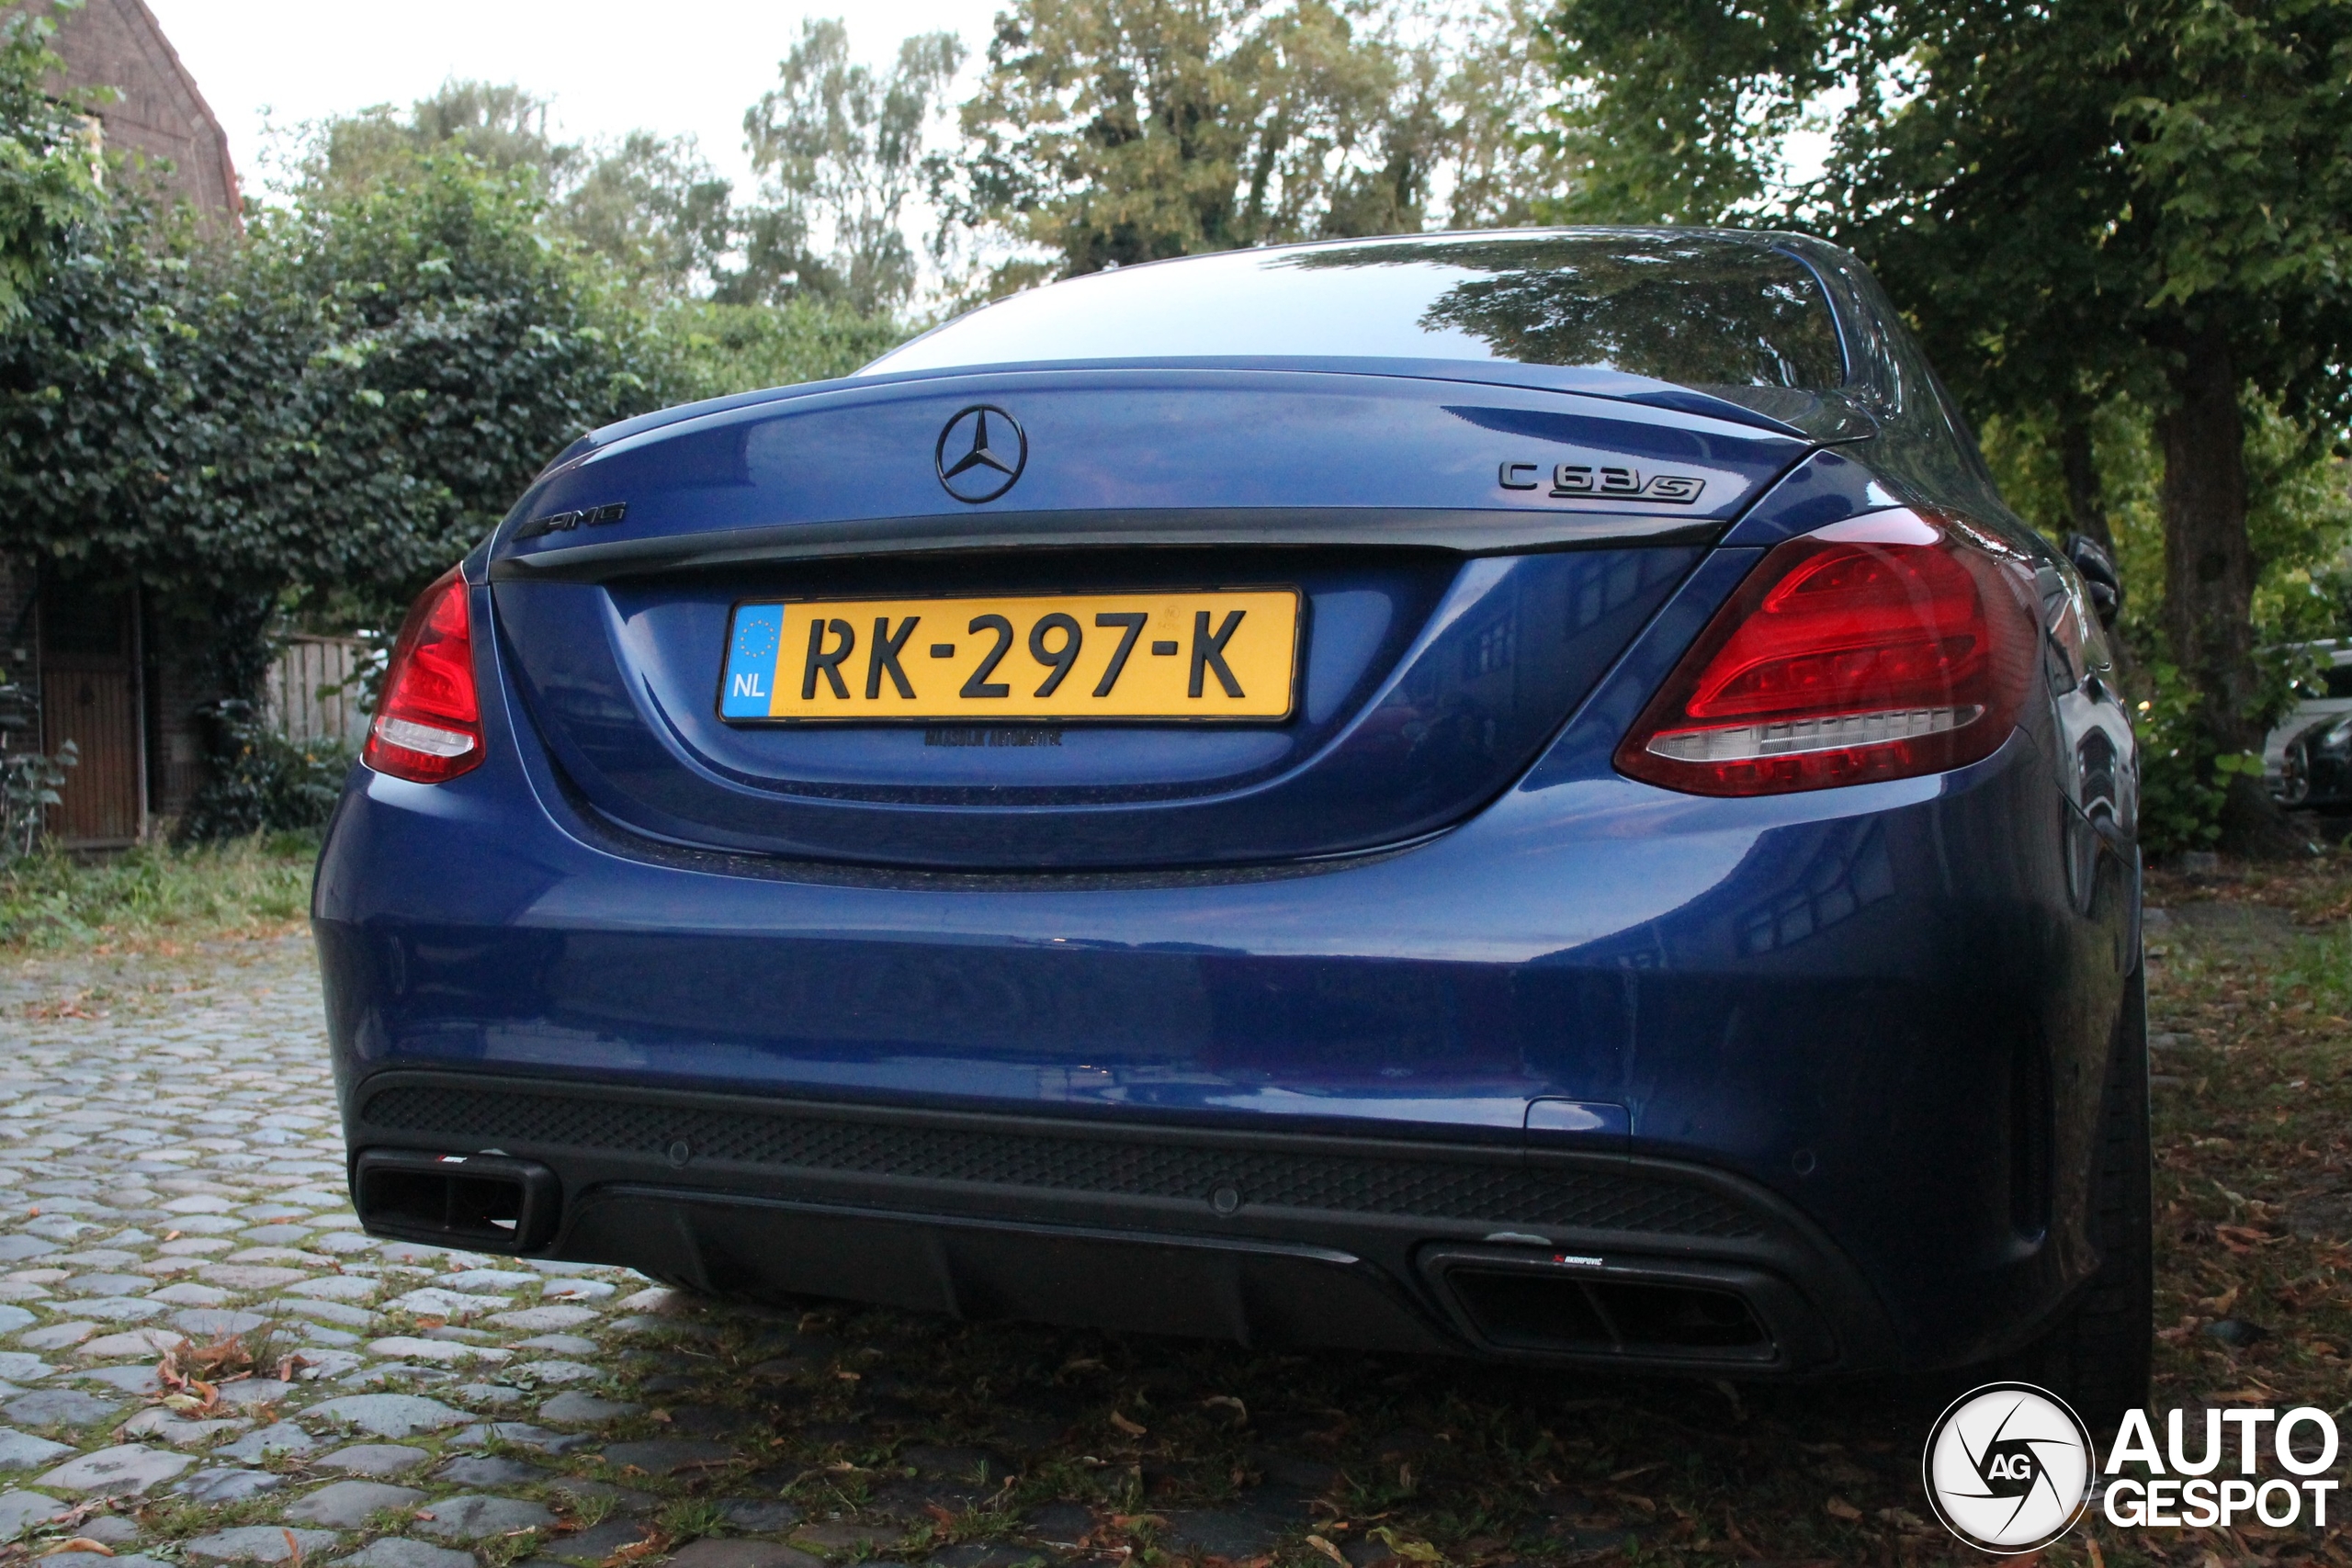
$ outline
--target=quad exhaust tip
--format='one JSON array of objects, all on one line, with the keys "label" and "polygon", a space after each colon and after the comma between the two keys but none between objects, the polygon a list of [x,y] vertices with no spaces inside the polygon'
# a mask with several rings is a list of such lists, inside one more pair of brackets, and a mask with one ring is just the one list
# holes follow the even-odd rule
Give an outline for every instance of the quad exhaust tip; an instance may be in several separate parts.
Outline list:
[{"label": "quad exhaust tip", "polygon": [[1419,1266],[1474,1343],[1507,1353],[1762,1367],[1786,1362],[1795,1348],[1780,1342],[1772,1303],[1787,1288],[1747,1268],[1657,1260],[1623,1261],[1528,1248],[1442,1247],[1423,1253]]},{"label": "quad exhaust tip", "polygon": [[354,1203],[363,1224],[371,1235],[488,1252],[519,1253],[543,1246],[553,1236],[560,1206],[560,1185],[554,1172],[541,1164],[494,1154],[460,1155],[378,1149],[362,1152],[356,1162],[353,1179]]}]

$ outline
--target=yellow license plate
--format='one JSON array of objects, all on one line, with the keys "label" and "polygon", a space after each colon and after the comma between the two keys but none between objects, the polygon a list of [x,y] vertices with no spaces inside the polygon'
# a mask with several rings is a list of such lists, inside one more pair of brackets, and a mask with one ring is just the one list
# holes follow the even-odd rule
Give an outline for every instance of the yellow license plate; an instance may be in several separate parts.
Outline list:
[{"label": "yellow license plate", "polygon": [[1295,588],[1163,592],[744,603],[733,610],[719,707],[729,721],[1047,720],[1280,720],[1294,705],[1300,600]]}]

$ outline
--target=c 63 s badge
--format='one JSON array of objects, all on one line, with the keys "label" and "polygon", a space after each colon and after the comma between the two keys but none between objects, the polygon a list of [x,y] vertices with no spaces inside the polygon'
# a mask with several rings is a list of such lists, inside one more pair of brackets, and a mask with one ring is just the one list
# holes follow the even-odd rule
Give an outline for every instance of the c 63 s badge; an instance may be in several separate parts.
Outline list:
[{"label": "c 63 s badge", "polygon": [[[1622,499],[1680,504],[1695,504],[1703,491],[1705,480],[1694,476],[1649,473],[1627,467],[1561,463],[1550,468],[1550,497],[1560,499]],[[1498,477],[1502,489],[1524,492],[1543,488],[1545,479],[1545,466],[1534,462],[1503,462]]]}]

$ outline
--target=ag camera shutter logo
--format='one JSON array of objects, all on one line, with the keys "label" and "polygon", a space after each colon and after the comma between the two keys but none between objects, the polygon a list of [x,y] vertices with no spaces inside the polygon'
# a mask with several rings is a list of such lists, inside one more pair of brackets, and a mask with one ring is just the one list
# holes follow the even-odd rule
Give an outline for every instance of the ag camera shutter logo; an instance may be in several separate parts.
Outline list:
[{"label": "ag camera shutter logo", "polygon": [[2039,1550],[2064,1536],[2086,1512],[2097,1468],[2088,1430],[2064,1400],[2035,1385],[2009,1382],[1984,1385],[1963,1395],[1948,1407],[1929,1432],[1923,1465],[1926,1491],[1939,1519],[1963,1542],[1996,1554],[2017,1554]]}]

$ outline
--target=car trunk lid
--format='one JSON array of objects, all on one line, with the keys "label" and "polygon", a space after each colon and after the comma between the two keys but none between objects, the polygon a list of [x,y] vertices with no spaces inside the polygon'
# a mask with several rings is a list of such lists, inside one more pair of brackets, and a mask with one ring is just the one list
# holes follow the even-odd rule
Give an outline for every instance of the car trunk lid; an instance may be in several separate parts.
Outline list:
[{"label": "car trunk lid", "polygon": [[[684,843],[785,856],[958,869],[1206,866],[1343,853],[1407,841],[1456,821],[1515,777],[1724,525],[1808,448],[1795,434],[1675,408],[1443,379],[1317,372],[1104,367],[962,373],[819,388],[638,431],[559,463],[518,506],[490,551],[497,626],[525,713],[580,799],[620,826]],[[1211,700],[1222,673],[1184,643],[1232,615],[1215,595],[1242,592],[1263,621],[1295,598],[1289,700],[1247,716],[1191,713],[1179,682],[1159,709],[1109,722],[1034,709],[1006,717],[924,695],[923,722],[857,706],[843,667],[889,699],[899,671],[873,666],[872,618],[841,607],[879,602],[900,634],[924,604],[955,600],[959,650],[974,600],[1074,604],[1068,626],[1008,626],[1002,671],[1031,694],[1073,630],[1105,659],[1108,605],[1165,602],[1182,614],[1136,653],[1165,644]],[[773,665],[780,685],[841,690],[847,707],[813,723],[726,710],[721,687],[745,606],[777,606],[787,641]],[[1001,449],[1002,489],[974,503],[944,479],[961,432]],[[834,631],[804,647],[793,606],[832,605]],[[804,670],[852,633],[868,637],[856,662]],[[974,409],[1001,423],[975,435]]]}]

